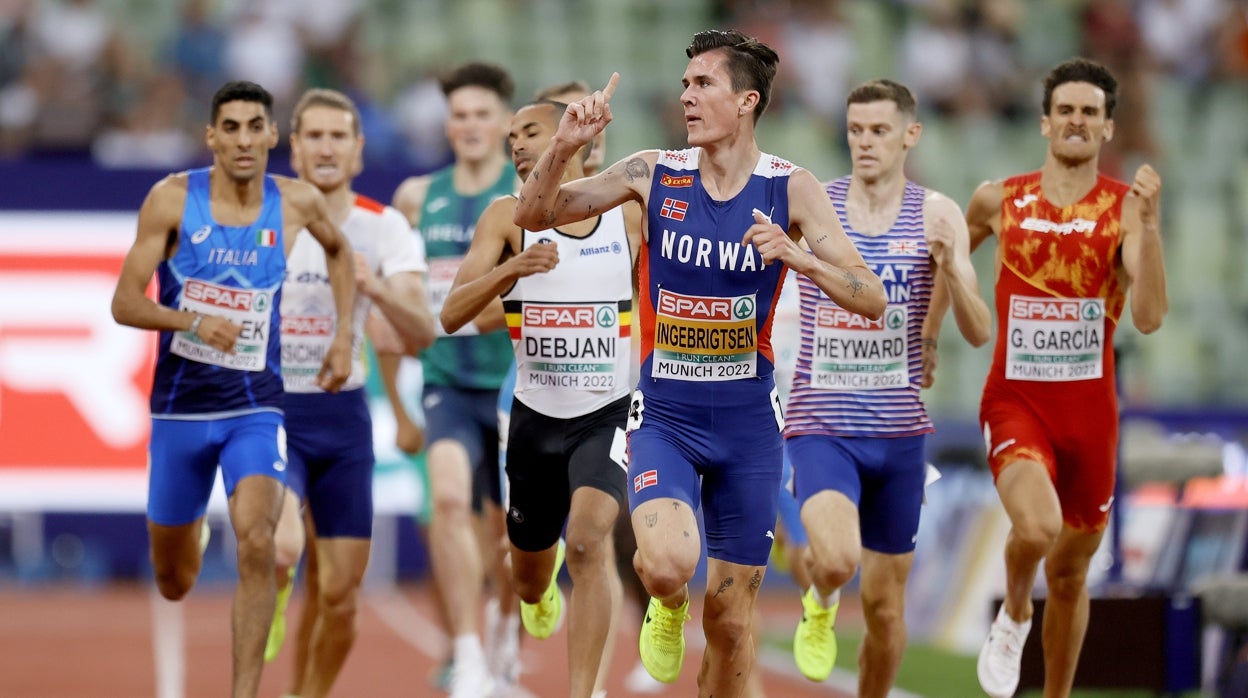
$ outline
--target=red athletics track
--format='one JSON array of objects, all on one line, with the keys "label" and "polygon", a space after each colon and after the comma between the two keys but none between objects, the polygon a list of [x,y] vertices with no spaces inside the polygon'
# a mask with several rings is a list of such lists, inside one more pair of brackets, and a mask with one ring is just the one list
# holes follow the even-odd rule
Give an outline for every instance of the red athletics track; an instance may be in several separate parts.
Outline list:
[{"label": "red athletics track", "polygon": [[[185,698],[217,698],[228,695],[230,674],[229,625],[230,587],[220,585],[195,589],[180,605],[163,602],[164,620],[156,624],[151,587],[136,584],[91,588],[0,589],[0,696],[7,698],[136,698],[157,696],[154,639],[159,631],[168,637],[159,644],[172,648],[175,664],[177,636],[185,638]],[[428,683],[445,641],[436,625],[430,597],[424,585],[403,585],[390,590],[368,590],[360,617],[358,641],[337,682],[335,696],[388,698],[441,697]],[[567,696],[565,629],[546,642],[522,639],[522,657],[525,666],[516,698]],[[799,698],[853,695],[828,685],[810,683],[795,672],[790,655],[768,650],[760,663],[766,695]],[[800,598],[786,584],[759,598],[765,634],[776,637],[790,636],[800,613]],[[608,688],[610,698],[637,696],[624,689],[624,677],[636,662],[636,627],[631,618],[619,632]],[[658,695],[676,698],[696,696],[696,675],[701,658],[700,609],[692,608],[693,619],[686,627],[689,649],[681,679]],[[289,646],[264,672],[261,696],[275,698],[284,692],[291,671]],[[840,620],[844,625],[861,623],[857,609],[843,602]],[[293,623],[302,599],[296,594],[287,617]],[[176,626],[179,615],[187,632],[179,633]]]}]

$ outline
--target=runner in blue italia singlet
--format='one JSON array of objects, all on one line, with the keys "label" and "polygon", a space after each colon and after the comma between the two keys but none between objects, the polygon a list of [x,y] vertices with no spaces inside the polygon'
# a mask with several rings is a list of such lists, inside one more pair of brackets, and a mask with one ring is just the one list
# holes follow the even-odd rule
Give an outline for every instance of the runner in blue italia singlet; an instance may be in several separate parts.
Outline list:
[{"label": "runner in blue italia singlet", "polygon": [[[336,311],[349,313],[354,294],[351,249],[328,213],[326,198],[311,184],[266,173],[270,151],[278,144],[278,129],[272,118],[272,94],[252,81],[230,81],[214,92],[204,139],[214,158],[211,168],[169,174],[151,187],[138,212],[135,238],[121,266],[110,309],[117,324],[161,333],[151,401],[152,424],[149,448],[147,526],[152,575],[161,597],[178,602],[192,589],[201,571],[207,528],[205,513],[219,467],[229,502],[229,528],[236,542],[237,583],[231,617],[233,667],[231,696],[254,698],[260,689],[265,633],[274,609],[275,522],[279,514],[286,469],[282,433],[284,400],[281,370],[279,307],[289,241],[303,227],[323,248]],[[335,391],[350,377],[350,334],[335,331],[315,380],[324,390]],[[158,298],[146,294],[154,275],[159,281]]]},{"label": "runner in blue italia singlet", "polygon": [[151,403],[153,417],[173,419],[211,419],[258,411],[280,412],[283,395],[277,327],[281,285],[285,271],[281,196],[271,176],[265,176],[263,210],[254,224],[244,227],[219,226],[211,218],[209,196],[209,168],[188,172],[188,190],[176,254],[159,266],[160,303],[169,307],[225,317],[244,326],[234,353],[228,356],[207,346],[190,332],[161,332]]},{"label": "runner in blue italia singlet", "polygon": [[191,332],[161,331],[150,407],[154,423],[150,457],[154,463],[190,462],[194,468],[176,473],[164,468],[152,468],[148,517],[163,525],[181,525],[204,515],[219,458],[227,494],[232,494],[236,482],[251,474],[265,474],[284,482],[285,455],[262,437],[243,441],[246,452],[202,451],[203,442],[224,444],[243,431],[270,432],[281,429],[283,396],[278,311],[286,261],[281,196],[273,177],[265,175],[263,209],[254,224],[237,227],[219,225],[212,219],[209,192],[209,168],[188,172],[186,200],[176,253],[158,267],[161,305],[228,319],[243,326],[232,355],[211,348]]},{"label": "runner in blue italia singlet", "polygon": [[700,501],[705,507],[708,556],[741,564],[763,564],[770,554],[782,463],[781,414],[773,376],[774,360],[771,344],[771,317],[784,277],[783,264],[765,265],[756,248],[741,245],[741,234],[754,223],[753,210],[760,210],[783,229],[789,226],[787,185],[792,163],[762,153],[746,187],[729,201],[714,201],[704,189],[698,167],[699,149],[661,152],[654,171],[648,216],[649,239],[643,248],[639,280],[642,353],[641,375],[630,414],[630,509],[657,497],[675,497],[695,508]]}]

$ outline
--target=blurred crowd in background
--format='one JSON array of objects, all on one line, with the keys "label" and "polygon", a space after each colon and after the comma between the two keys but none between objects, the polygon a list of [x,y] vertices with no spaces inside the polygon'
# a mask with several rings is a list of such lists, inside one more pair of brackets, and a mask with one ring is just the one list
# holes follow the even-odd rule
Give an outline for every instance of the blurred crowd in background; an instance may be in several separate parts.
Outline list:
[{"label": "blurred crowd in background", "polygon": [[[579,78],[598,88],[615,69],[622,74],[607,161],[646,147],[683,147],[685,139],[678,98],[685,46],[694,31],[713,26],[738,28],[776,46],[782,58],[773,105],[760,128],[760,145],[829,179],[848,172],[843,135],[844,97],[854,83],[881,76],[906,82],[919,97],[924,137],[911,161],[913,179],[948,193],[964,205],[977,182],[1040,166],[1044,144],[1038,133],[1040,78],[1054,64],[1077,53],[1106,63],[1121,81],[1116,135],[1101,158],[1106,173],[1129,180],[1137,164],[1149,161],[1162,172],[1172,311],[1162,340],[1140,344],[1137,357],[1127,330],[1123,393],[1128,404],[1248,405],[1248,376],[1236,352],[1248,337],[1248,277],[1237,260],[1248,259],[1248,2],[1236,0],[619,0],[0,0],[0,161],[58,157],[90,157],[101,167],[177,169],[210,161],[202,140],[211,94],[228,78],[254,79],[274,93],[280,125],[304,87],[327,86],[344,90],[360,103],[366,137],[366,166],[425,172],[450,159],[442,132],[445,107],[435,76],[464,60],[490,60],[506,66],[517,80],[518,104],[543,85]],[[990,352],[974,352],[951,341],[929,404],[972,413]],[[991,255],[978,256],[986,298],[991,284]]]}]

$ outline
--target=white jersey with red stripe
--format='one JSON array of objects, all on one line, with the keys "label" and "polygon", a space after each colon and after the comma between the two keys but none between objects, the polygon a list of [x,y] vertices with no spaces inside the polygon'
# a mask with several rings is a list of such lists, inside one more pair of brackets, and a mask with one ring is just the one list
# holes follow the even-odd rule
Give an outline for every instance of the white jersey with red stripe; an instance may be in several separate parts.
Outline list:
[{"label": "white jersey with red stripe", "polygon": [[[335,306],[323,249],[306,229],[299,232],[288,259],[281,304],[281,340],[283,381],[287,392],[306,393],[321,392],[314,382],[335,332],[336,322]],[[400,212],[358,193],[351,210],[341,228],[355,254],[364,256],[370,269],[383,278],[404,272],[425,273],[427,269],[422,242]],[[363,387],[366,375],[363,359],[364,324],[371,305],[370,299],[357,292],[352,320],[353,342],[353,361],[351,376],[341,390],[349,390]]]}]

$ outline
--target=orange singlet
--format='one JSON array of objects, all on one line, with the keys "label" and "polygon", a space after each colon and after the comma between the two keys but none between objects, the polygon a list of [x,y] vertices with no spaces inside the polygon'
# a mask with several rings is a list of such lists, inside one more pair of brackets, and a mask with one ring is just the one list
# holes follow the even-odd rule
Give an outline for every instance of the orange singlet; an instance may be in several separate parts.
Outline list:
[{"label": "orange singlet", "polygon": [[1061,503],[1064,523],[1079,530],[1096,531],[1105,527],[1113,497],[1118,431],[1113,335],[1126,301],[1118,266],[1122,207],[1129,185],[1101,175],[1090,192],[1077,204],[1058,208],[1043,197],[1039,171],[1006,179],[1004,183],[999,239],[1001,264],[994,294],[998,329],[993,361],[983,393],[980,417],[994,479],[1013,462],[1022,459],[1038,461],[1048,469]]}]

